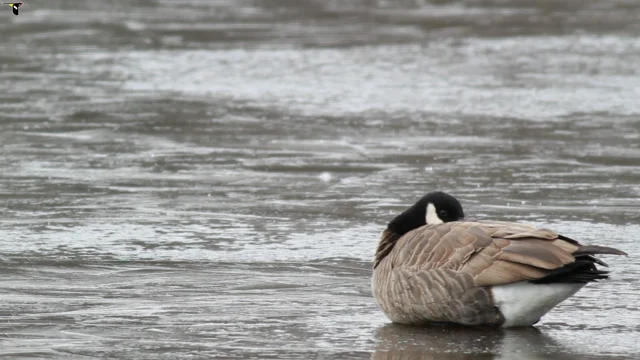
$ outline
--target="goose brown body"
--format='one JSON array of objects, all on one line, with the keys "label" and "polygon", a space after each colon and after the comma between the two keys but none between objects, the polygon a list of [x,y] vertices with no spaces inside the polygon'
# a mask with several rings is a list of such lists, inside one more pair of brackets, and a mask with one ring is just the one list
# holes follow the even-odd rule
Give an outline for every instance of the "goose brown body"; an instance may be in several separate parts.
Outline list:
[{"label": "goose brown body", "polygon": [[373,295],[378,305],[392,321],[405,324],[423,324],[439,322],[473,325],[502,326],[509,325],[494,298],[493,288],[503,285],[523,283],[534,284],[561,284],[570,290],[565,296],[541,311],[540,316],[589,282],[607,278],[607,272],[597,268],[596,264],[607,265],[593,256],[597,254],[627,255],[620,250],[598,246],[584,246],[573,240],[551,231],[519,223],[491,221],[454,221],[421,226],[400,235],[389,228],[382,232],[376,255],[372,281]]}]

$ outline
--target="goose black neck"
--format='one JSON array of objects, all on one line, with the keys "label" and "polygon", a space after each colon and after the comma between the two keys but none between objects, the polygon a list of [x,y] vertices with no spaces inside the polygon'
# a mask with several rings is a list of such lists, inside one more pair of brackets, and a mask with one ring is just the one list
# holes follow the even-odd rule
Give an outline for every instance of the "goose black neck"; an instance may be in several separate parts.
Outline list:
[{"label": "goose black neck", "polygon": [[426,225],[426,204],[420,201],[390,221],[387,227],[388,230],[400,236],[404,235],[410,231],[420,227]]}]

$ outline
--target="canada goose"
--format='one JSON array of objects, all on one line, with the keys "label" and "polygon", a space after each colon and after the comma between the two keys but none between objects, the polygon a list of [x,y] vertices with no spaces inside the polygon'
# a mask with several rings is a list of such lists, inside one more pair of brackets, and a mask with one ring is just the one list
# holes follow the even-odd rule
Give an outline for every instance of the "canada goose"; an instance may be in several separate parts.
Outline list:
[{"label": "canada goose", "polygon": [[25,4],[23,2],[9,3],[4,3],[3,1],[3,4],[8,5],[11,7],[12,7],[13,14],[17,16],[18,14],[19,16],[19,7]]},{"label": "canada goose", "polygon": [[442,192],[432,192],[421,198],[418,202],[391,221],[381,235],[375,256],[372,283],[373,295],[378,305],[393,322],[409,324],[449,323],[501,327],[531,326],[556,305],[573,295],[587,283],[608,278],[607,272],[596,268],[595,264],[607,265],[593,256],[597,254],[627,255],[622,251],[609,247],[585,245],[550,230],[512,222],[488,221],[463,221],[464,215],[460,202],[452,196]]}]

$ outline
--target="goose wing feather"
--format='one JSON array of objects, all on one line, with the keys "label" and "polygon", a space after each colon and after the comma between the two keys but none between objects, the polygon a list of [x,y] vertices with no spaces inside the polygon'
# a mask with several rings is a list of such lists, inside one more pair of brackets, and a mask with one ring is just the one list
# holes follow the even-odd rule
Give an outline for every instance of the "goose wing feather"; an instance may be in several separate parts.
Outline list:
[{"label": "goose wing feather", "polygon": [[557,269],[575,261],[572,253],[578,250],[579,246],[559,238],[558,234],[548,229],[539,229],[525,224],[502,222],[453,222],[432,226],[421,227],[403,236],[395,247],[397,251],[391,253],[392,268],[410,267],[415,271],[426,271],[436,269],[447,269],[471,275],[475,282],[475,286],[485,286],[500,285],[520,281],[538,279]]}]

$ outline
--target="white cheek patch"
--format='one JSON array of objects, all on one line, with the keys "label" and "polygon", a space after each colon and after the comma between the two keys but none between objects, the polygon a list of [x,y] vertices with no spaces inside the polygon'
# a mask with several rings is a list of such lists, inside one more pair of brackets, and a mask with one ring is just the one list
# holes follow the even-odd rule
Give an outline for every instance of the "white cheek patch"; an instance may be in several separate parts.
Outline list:
[{"label": "white cheek patch", "polygon": [[431,203],[429,203],[426,209],[426,224],[430,225],[433,224],[441,224],[443,223],[442,219],[439,218],[437,214],[435,206]]}]

